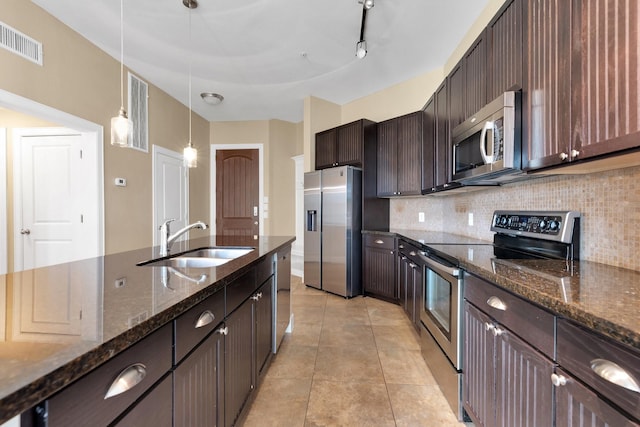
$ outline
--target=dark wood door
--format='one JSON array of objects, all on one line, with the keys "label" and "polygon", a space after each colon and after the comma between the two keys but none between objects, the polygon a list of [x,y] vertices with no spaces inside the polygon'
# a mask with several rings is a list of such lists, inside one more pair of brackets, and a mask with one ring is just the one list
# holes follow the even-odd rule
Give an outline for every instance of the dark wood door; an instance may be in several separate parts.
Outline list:
[{"label": "dark wood door", "polygon": [[398,298],[395,281],[395,267],[396,257],[394,249],[366,246],[364,250],[364,292],[368,295],[374,295],[390,301],[397,302]]},{"label": "dark wood door", "polygon": [[337,130],[334,128],[316,134],[315,141],[315,169],[318,170],[330,167],[336,166],[337,162],[336,140],[337,136]]},{"label": "dark wood door", "polygon": [[571,136],[572,148],[568,153],[571,160],[588,158],[621,150],[640,146],[640,103],[638,97],[640,86],[640,53],[640,3],[636,1],[621,1],[617,0],[591,1],[572,0],[573,22],[571,80],[572,111]]},{"label": "dark wood door", "polygon": [[247,300],[236,309],[225,321],[228,331],[225,340],[225,367],[224,371],[225,379],[225,427],[234,426],[239,416],[255,386],[254,325],[254,305],[252,300]]},{"label": "dark wood door", "polygon": [[397,158],[398,154],[396,139],[397,131],[397,120],[391,119],[378,124],[377,159],[377,191],[379,197],[395,196],[397,192],[397,172],[398,162]]},{"label": "dark wood door", "polygon": [[489,72],[490,76],[488,87],[488,101],[495,99],[505,91],[525,87],[524,71],[525,39],[526,26],[525,15],[525,0],[515,0],[505,6],[494,18],[487,28],[487,36],[488,42],[487,49],[490,59]]},{"label": "dark wood door", "polygon": [[273,289],[274,279],[272,275],[258,290],[258,292],[254,295],[258,298],[255,300],[256,336],[256,359],[258,376],[262,374],[272,353],[273,343]]},{"label": "dark wood door", "polygon": [[503,426],[553,426],[553,386],[551,382],[551,375],[553,371],[553,363],[522,340],[498,323],[495,330],[496,338],[495,406],[496,410],[496,425]]},{"label": "dark wood door", "polygon": [[223,416],[224,384],[224,335],[220,333],[220,327],[210,334],[174,371],[174,426],[222,426],[224,422]]},{"label": "dark wood door", "polygon": [[494,336],[487,330],[486,325],[491,323],[491,319],[465,300],[464,307],[464,346],[463,406],[472,419],[476,426],[493,426],[495,415],[493,394],[494,378]]},{"label": "dark wood door", "polygon": [[527,23],[528,55],[525,61],[527,65],[527,95],[524,101],[524,110],[523,121],[528,124],[525,136],[528,142],[529,170],[558,164],[569,159],[561,154],[570,153],[571,61],[570,39],[571,33],[571,2],[563,0],[529,0],[527,4]]},{"label": "dark wood door", "polygon": [[435,186],[440,186],[449,182],[451,175],[451,165],[449,164],[451,157],[451,147],[449,141],[449,120],[448,97],[448,91],[447,80],[445,80],[435,92],[435,157],[434,168]]},{"label": "dark wood door", "polygon": [[[150,425],[156,427],[172,427],[172,408],[171,404],[173,391],[173,385],[171,375],[167,375],[161,382],[140,401],[121,419],[113,425],[119,427],[136,427],[146,425]],[[188,427],[191,424],[180,424]],[[81,420],[87,422],[87,420]],[[213,426],[214,424],[208,424]]]},{"label": "dark wood door", "polygon": [[413,113],[402,116],[397,119],[397,149],[398,155],[397,159],[398,163],[397,170],[397,189],[398,195],[421,195],[421,174],[423,123],[423,111]]},{"label": "dark wood door", "polygon": [[610,426],[623,427],[638,427],[637,423],[633,422],[611,406],[590,389],[578,381],[566,372],[560,369],[556,369],[556,374],[565,380],[565,384],[557,387],[555,395],[556,413],[555,427],[606,427]]},{"label": "dark wood door", "polygon": [[457,126],[465,120],[466,105],[465,78],[464,59],[462,59],[452,70],[447,78],[449,94],[448,98],[449,116],[449,129],[451,133]]},{"label": "dark wood door", "polygon": [[488,55],[486,31],[483,31],[466,53],[464,57],[464,111],[463,120],[469,118],[487,104],[487,97],[488,75],[487,71]]},{"label": "dark wood door", "polygon": [[218,235],[239,236],[257,236],[259,232],[259,157],[257,148],[246,150],[218,150],[216,156],[216,231]]},{"label": "dark wood door", "polygon": [[363,124],[362,119],[339,127],[337,129],[336,141],[337,143],[337,153],[336,160],[338,165],[352,165],[357,167],[361,167],[363,162],[363,146],[364,142],[363,129]]},{"label": "dark wood door", "polygon": [[435,98],[433,95],[428,101],[424,109],[424,129],[422,145],[422,179],[421,192],[424,194],[435,190],[435,184],[434,173],[435,167],[434,163],[435,157],[435,126],[436,122],[435,105]]}]

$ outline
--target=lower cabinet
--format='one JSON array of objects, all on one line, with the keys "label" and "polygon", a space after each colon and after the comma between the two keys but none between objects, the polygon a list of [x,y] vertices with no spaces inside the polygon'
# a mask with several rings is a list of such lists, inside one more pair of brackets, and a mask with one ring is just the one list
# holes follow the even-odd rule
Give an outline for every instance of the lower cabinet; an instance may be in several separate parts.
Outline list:
[{"label": "lower cabinet", "polygon": [[392,302],[397,303],[399,298],[396,282],[396,264],[395,237],[388,234],[378,234],[372,233],[363,235],[363,287],[365,295],[372,296]]},{"label": "lower cabinet", "polygon": [[257,293],[254,295],[255,315],[256,355],[256,368],[259,380],[267,367],[273,351],[274,328],[273,307],[274,279],[272,275],[259,289]]},{"label": "lower cabinet", "polygon": [[174,389],[174,426],[222,426],[224,422],[224,408],[223,404],[225,392],[224,372],[225,338],[226,329],[223,324],[219,324],[217,328],[187,357],[176,367],[173,373]]},{"label": "lower cabinet", "polygon": [[398,244],[398,252],[399,256],[398,269],[398,274],[400,302],[416,330],[420,331],[420,318],[419,307],[421,303],[422,297],[424,270],[424,265],[417,254],[422,250],[402,240]]},{"label": "lower cabinet", "polygon": [[[138,403],[120,420],[113,425],[120,427],[136,427],[146,425],[157,427],[172,427],[172,407],[166,403],[171,402],[173,391],[172,376],[168,375]],[[182,424],[175,424],[176,426]]]}]

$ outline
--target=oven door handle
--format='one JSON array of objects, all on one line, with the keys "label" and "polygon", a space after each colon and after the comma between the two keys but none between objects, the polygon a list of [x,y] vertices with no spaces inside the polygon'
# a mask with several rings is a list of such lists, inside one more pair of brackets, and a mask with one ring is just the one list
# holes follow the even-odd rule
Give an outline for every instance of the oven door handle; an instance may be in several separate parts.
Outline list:
[{"label": "oven door handle", "polygon": [[433,270],[439,273],[444,273],[454,277],[459,277],[460,273],[459,269],[454,267],[450,267],[437,262],[420,252],[419,254],[420,258],[424,261],[427,266]]}]

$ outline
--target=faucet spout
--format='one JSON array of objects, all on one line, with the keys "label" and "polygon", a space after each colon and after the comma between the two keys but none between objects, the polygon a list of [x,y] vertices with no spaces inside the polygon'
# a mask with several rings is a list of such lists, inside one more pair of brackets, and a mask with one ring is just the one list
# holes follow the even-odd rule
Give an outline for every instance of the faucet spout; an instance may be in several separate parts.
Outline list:
[{"label": "faucet spout", "polygon": [[195,228],[203,229],[203,230],[208,228],[207,224],[201,221],[196,222],[188,225],[179,230],[173,234],[170,233],[170,223],[176,219],[169,219],[163,223],[160,227],[161,234],[160,255],[165,257],[169,252],[172,243],[182,235],[188,231]]}]

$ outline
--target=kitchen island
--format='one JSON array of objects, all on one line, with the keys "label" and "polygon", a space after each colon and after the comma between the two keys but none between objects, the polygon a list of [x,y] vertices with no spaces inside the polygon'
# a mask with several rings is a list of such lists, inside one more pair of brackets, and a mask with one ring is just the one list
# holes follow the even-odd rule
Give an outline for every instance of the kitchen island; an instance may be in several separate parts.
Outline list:
[{"label": "kitchen island", "polygon": [[159,258],[158,247],[141,249],[37,269],[18,272],[2,276],[0,282],[5,284],[6,325],[0,333],[0,422],[3,422],[45,400],[120,354],[138,342],[160,330],[193,307],[215,294],[221,295],[228,285],[246,276],[249,271],[270,268],[274,254],[289,247],[295,238],[286,236],[249,237],[212,236],[175,243],[171,254],[209,247],[252,247],[253,251],[216,267],[200,268],[182,268],[136,265],[147,260]]}]

